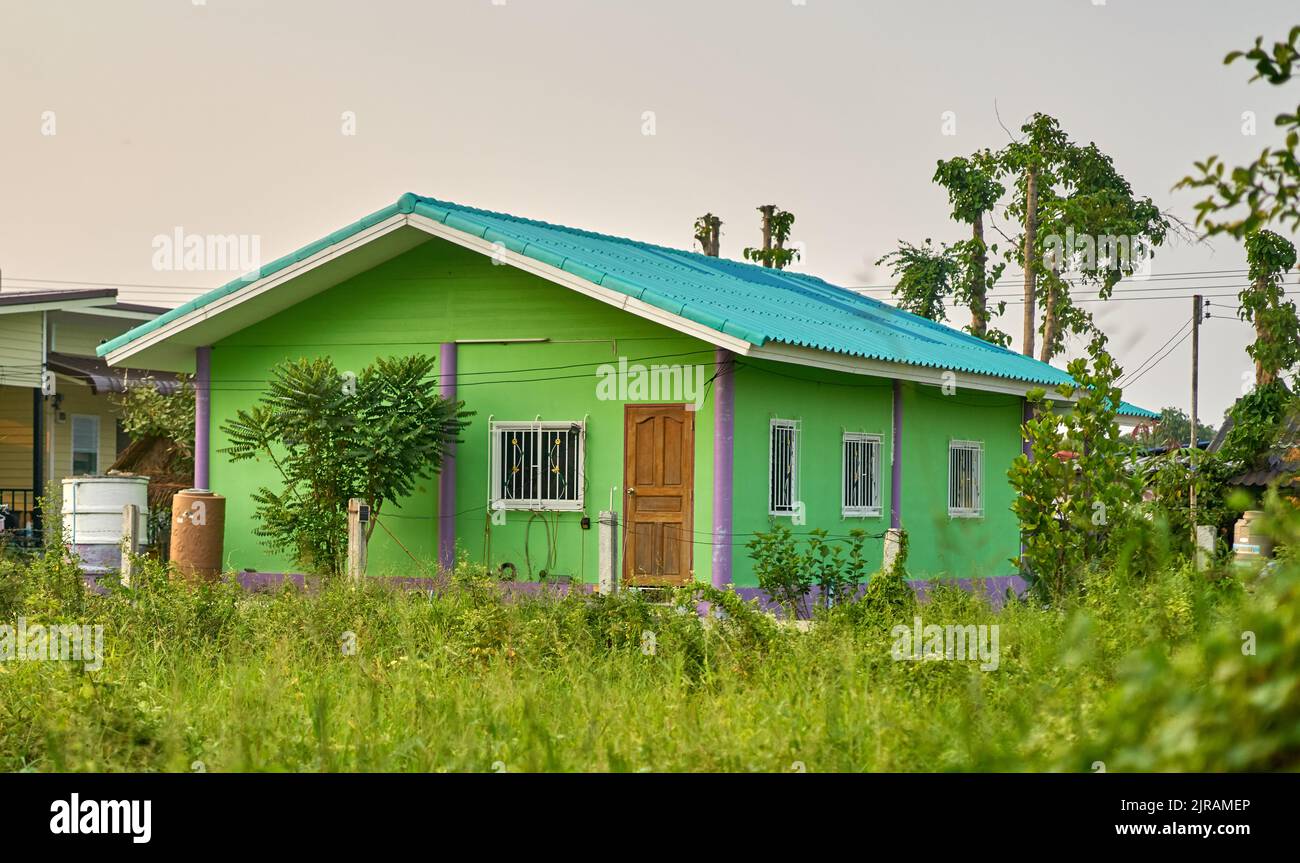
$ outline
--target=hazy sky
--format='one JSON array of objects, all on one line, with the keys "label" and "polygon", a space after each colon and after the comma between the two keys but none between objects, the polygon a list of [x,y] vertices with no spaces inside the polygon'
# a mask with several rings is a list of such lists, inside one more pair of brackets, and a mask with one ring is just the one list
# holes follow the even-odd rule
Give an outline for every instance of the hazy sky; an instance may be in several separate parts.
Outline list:
[{"label": "hazy sky", "polygon": [[[227,281],[234,274],[156,270],[153,238],[174,232],[257,235],[264,260],[271,260],[395,200],[406,191],[679,247],[690,247],[692,219],[709,209],[725,219],[722,254],[731,258],[758,241],[758,204],[773,202],[796,213],[793,238],[805,245],[803,269],[845,286],[886,286],[892,279],[871,263],[900,239],[958,239],[964,231],[947,219],[947,197],[930,182],[936,160],[1008,141],[997,119],[1014,129],[1034,110],[1054,114],[1075,140],[1097,142],[1140,193],[1187,218],[1196,197],[1170,189],[1196,159],[1219,152],[1236,165],[1276,139],[1271,117],[1296,103],[1297,91],[1247,83],[1248,67],[1220,64],[1227,50],[1281,37],[1300,17],[1296,2],[1090,0],[868,3],[843,0],[430,0],[402,2],[124,0],[109,3],[0,0],[0,257],[4,290],[106,282],[148,286],[121,289],[123,299],[169,305]],[[1160,250],[1150,283],[1118,290],[1161,299],[1091,304],[1124,366],[1133,372],[1189,319],[1192,288],[1211,296],[1213,318],[1202,328],[1202,416],[1215,424],[1241,390],[1250,328],[1234,318],[1245,262],[1239,243],[1217,241]],[[1189,403],[1189,341],[1126,389],[1126,398],[1153,408]],[[1019,306],[1011,306],[999,326],[1020,338]],[[1258,136],[1242,134],[1245,111],[1258,115]],[[945,111],[956,116],[956,135],[944,135]]]}]

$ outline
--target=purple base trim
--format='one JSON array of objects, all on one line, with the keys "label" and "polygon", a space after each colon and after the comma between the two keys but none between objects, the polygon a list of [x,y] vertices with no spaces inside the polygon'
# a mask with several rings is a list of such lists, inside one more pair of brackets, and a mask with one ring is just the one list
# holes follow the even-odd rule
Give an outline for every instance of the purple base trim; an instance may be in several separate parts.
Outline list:
[{"label": "purple base trim", "polygon": [[[956,586],[963,590],[983,595],[996,611],[1006,606],[1008,591],[1017,596],[1022,595],[1029,585],[1020,575],[975,579],[917,579],[908,581],[909,586],[915,591],[920,602],[926,603],[931,586],[939,583]],[[235,575],[242,588],[253,593],[274,592],[289,583],[297,588],[315,592],[319,587],[321,577],[292,573],[268,572],[240,572]],[[594,593],[598,585],[588,584],[506,581],[499,583],[506,597],[554,595],[565,596],[571,592]],[[382,577],[374,580],[401,590],[439,591],[449,583],[446,578]],[[761,589],[754,587],[735,588],[735,592],[747,601],[757,600],[760,608],[784,618],[784,610]],[[807,607],[798,611],[796,617],[802,619],[809,617],[809,610],[819,604],[821,596],[820,589],[814,586],[808,598]],[[84,575],[87,587],[99,594],[107,593],[107,589],[97,584],[97,576]],[[700,614],[708,614],[708,603],[700,603]]]},{"label": "purple base trim", "polygon": [[[928,602],[930,588],[936,584],[953,585],[965,591],[982,595],[996,611],[1006,606],[1008,590],[1018,597],[1029,587],[1027,583],[1019,574],[976,579],[969,578],[909,579],[907,583],[916,594],[919,602]],[[736,593],[747,601],[758,600],[760,609],[785,617],[784,609],[760,588],[754,587],[736,588]],[[796,617],[802,619],[810,617],[809,610],[820,605],[822,593],[819,587],[814,586],[808,596],[805,608],[797,609]],[[860,597],[865,590],[863,585],[854,597]]]},{"label": "purple base trim", "polygon": [[[299,589],[318,590],[321,577],[295,573],[261,572],[241,572],[235,575],[241,587],[251,592],[273,592],[290,583]],[[499,583],[506,596],[536,596],[548,594],[563,596],[573,591],[592,594],[596,589],[596,584],[576,584],[561,582],[540,582],[504,581]],[[372,580],[398,589],[424,591],[445,589],[449,582],[448,578],[408,577],[377,577]]]}]

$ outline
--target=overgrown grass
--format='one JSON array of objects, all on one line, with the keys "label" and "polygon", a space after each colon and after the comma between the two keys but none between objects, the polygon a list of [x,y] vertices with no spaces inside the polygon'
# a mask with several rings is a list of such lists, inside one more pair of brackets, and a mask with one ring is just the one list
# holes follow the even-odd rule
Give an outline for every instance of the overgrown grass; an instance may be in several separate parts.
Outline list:
[{"label": "overgrown grass", "polygon": [[[228,584],[195,590],[170,582],[156,566],[107,597],[86,594],[74,566],[51,554],[30,564],[0,563],[0,622],[103,624],[105,657],[98,672],[69,662],[0,661],[0,769],[56,771],[862,771],[1088,770],[1099,760],[1109,769],[1271,769],[1300,767],[1300,607],[1296,572],[1288,567],[1248,591],[1231,575],[1211,580],[1174,561],[1143,577],[1115,568],[1089,576],[1081,599],[1055,607],[1021,602],[997,612],[967,593],[942,589],[919,608],[882,582],[861,601],[826,612],[808,633],[778,625],[731,595],[702,594],[655,606],[638,596],[503,599],[492,584],[468,567],[439,595],[332,584],[313,594],[248,595]],[[980,671],[978,662],[893,660],[891,627],[911,624],[917,614],[927,623],[1000,626],[1000,662],[996,671]],[[1242,632],[1256,632],[1257,655],[1242,655]],[[693,600],[712,600],[715,613],[702,620]]]}]

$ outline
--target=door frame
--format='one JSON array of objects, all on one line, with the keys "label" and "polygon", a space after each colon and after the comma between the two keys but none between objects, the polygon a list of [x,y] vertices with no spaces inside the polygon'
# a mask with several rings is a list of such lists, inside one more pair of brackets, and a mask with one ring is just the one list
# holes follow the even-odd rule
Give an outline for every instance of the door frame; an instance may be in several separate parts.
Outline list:
[{"label": "door frame", "polygon": [[[694,539],[695,463],[695,417],[697,412],[690,410],[685,402],[629,402],[624,405],[624,428],[622,486],[622,559],[620,565],[621,584],[631,587],[660,587],[690,584],[693,578],[695,544]],[[686,503],[683,507],[683,532],[686,538],[684,577],[679,580],[662,576],[635,577],[631,568],[633,556],[630,552],[635,534],[630,532],[631,520],[628,515],[633,495],[628,494],[630,468],[634,465],[628,460],[631,454],[629,418],[633,409],[647,409],[668,408],[681,409],[687,418],[686,426],[689,443],[685,454],[689,468],[689,481],[686,485]]]}]

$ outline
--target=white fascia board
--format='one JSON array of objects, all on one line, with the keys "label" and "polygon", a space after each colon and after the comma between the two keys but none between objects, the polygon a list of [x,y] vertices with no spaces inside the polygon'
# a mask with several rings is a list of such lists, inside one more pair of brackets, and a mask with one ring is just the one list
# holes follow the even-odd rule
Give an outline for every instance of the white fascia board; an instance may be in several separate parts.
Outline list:
[{"label": "white fascia board", "polygon": [[59,310],[75,310],[81,313],[92,313],[95,307],[118,302],[113,298],[100,297],[92,299],[68,299],[17,305],[0,305],[0,315]]},{"label": "white fascia board", "polygon": [[1024,397],[1033,390],[1046,390],[1049,398],[1056,401],[1074,401],[1060,395],[1052,385],[1019,381],[986,375],[862,358],[820,350],[776,343],[770,343],[761,347],[755,347],[744,353],[750,357],[881,378],[905,380],[940,387],[945,384],[944,373],[950,371],[955,374],[955,387]]},{"label": "white fascia board", "polygon": [[160,316],[165,312],[147,312],[123,310],[106,307],[91,307],[89,308],[78,308],[72,311],[79,315],[88,315],[92,316],[136,320],[144,323]]},{"label": "white fascia board", "polygon": [[140,352],[173,338],[202,321],[238,306],[388,233],[408,225],[426,233],[488,256],[567,288],[712,344],[740,353],[751,347],[749,342],[717,331],[618,292],[600,286],[578,276],[511,251],[481,238],[450,227],[427,217],[414,214],[397,214],[329,248],[203,306],[152,331],[108,354],[106,359],[110,365],[119,365]]},{"label": "white fascia board", "polygon": [[619,292],[598,285],[586,279],[512,251],[501,245],[450,227],[429,217],[413,213],[408,217],[411,225],[435,236],[497,260],[615,307],[709,343],[742,354],[753,346],[749,342],[717,331]]},{"label": "white fascia board", "polygon": [[322,265],[341,257],[370,242],[405,226],[407,222],[404,214],[395,214],[308,258],[290,265],[264,278],[251,282],[244,287],[179,317],[117,349],[104,356],[109,365],[119,365],[140,352],[176,336],[197,324],[264,294],[280,285]]}]

